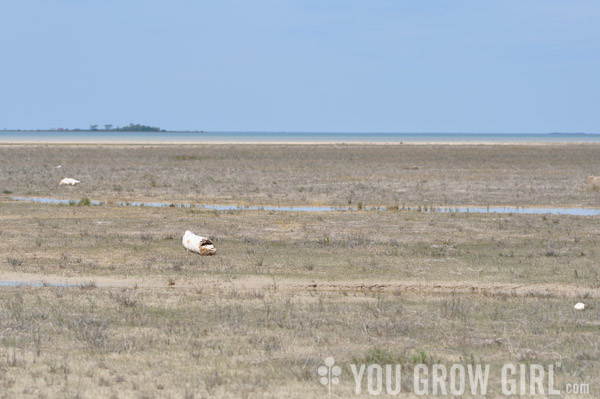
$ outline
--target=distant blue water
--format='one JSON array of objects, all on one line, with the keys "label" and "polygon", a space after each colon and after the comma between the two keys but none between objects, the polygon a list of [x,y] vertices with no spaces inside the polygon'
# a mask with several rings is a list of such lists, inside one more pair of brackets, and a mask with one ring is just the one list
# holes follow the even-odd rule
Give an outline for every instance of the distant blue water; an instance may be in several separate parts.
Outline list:
[{"label": "distant blue water", "polygon": [[[458,207],[434,207],[430,208],[412,207],[403,208],[395,211],[413,211],[429,213],[488,213],[511,214],[542,214],[588,216],[600,216],[600,209],[596,208],[551,208],[529,207],[513,207],[509,206],[499,207],[456,206]],[[157,202],[132,202],[116,201],[113,205],[122,206],[145,207],[165,207],[188,208],[206,209],[224,211],[240,211],[244,210],[255,211],[298,212],[325,212],[358,211],[358,208],[346,206],[337,207],[323,206],[252,206],[230,205],[200,204]],[[78,201],[40,197],[9,197],[13,200],[46,204],[69,205],[76,205]],[[388,211],[388,207],[366,207],[363,211]],[[89,204],[97,206],[105,205],[105,202],[91,200]]]},{"label": "distant blue water", "polygon": [[513,142],[600,142],[600,134],[558,133],[541,134],[525,133],[504,134],[500,133],[370,133],[358,133],[270,132],[208,132],[196,133],[174,132],[75,132],[53,131],[20,132],[12,131],[0,131],[0,143],[37,142],[69,142],[90,143],[107,141],[155,143],[166,142],[190,142],[199,143],[222,142],[365,142],[381,143],[440,142],[448,143],[459,142],[488,142],[492,143]]}]

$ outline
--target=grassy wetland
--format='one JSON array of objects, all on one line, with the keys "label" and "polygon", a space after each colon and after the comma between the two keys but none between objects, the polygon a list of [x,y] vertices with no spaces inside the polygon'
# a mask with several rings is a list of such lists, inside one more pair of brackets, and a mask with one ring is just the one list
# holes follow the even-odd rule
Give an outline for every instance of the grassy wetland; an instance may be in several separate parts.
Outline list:
[{"label": "grassy wetland", "polygon": [[[160,146],[0,145],[0,277],[3,282],[39,283],[43,286],[0,287],[0,397],[141,398],[290,398],[327,397],[327,389],[319,383],[317,369],[329,355],[342,367],[341,383],[332,390],[332,397],[356,397],[350,363],[401,364],[403,397],[412,397],[412,372],[418,364],[491,364],[488,397],[501,397],[499,368],[506,363],[555,365],[555,386],[567,397],[567,384],[587,384],[590,393],[575,397],[597,397],[600,393],[598,366],[600,358],[600,217],[538,215],[399,212],[397,208],[474,205],[599,207],[600,189],[585,182],[588,175],[600,175],[600,145],[553,145],[169,145]],[[108,201],[156,201],[213,204],[275,205],[386,206],[390,211],[313,212],[221,211],[199,209],[103,206],[89,206],[85,199]],[[204,258],[184,251],[180,237],[186,229],[212,238],[218,254]],[[14,195],[72,199],[75,205],[34,204],[10,200]],[[57,186],[63,176],[82,180],[76,187]],[[576,301],[587,304],[584,312],[572,310]],[[364,380],[362,397],[370,397]]]}]

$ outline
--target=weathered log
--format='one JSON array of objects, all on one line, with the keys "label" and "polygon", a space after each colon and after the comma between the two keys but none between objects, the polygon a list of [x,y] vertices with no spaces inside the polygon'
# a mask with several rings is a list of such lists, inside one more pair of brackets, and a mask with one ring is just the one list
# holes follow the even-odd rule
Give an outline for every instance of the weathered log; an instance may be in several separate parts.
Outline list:
[{"label": "weathered log", "polygon": [[182,243],[186,250],[194,252],[203,255],[213,255],[216,253],[216,249],[212,241],[208,238],[196,235],[190,231],[186,231],[182,239]]}]

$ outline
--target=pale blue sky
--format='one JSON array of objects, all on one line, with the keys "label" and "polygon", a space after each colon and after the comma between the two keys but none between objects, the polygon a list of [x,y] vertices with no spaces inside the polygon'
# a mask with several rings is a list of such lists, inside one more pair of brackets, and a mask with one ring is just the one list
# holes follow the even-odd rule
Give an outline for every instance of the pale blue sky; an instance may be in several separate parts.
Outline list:
[{"label": "pale blue sky", "polygon": [[1,0],[0,5],[0,128],[87,127],[91,124],[123,125],[134,122],[174,129],[231,130],[242,131],[463,132],[600,132],[600,2],[572,0],[465,1],[393,0],[185,1],[69,0],[59,1]]}]

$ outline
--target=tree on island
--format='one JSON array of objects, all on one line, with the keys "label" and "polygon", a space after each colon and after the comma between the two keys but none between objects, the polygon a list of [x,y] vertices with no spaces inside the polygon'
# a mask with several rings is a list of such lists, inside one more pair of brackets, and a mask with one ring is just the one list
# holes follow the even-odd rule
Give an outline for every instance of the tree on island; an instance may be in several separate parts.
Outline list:
[{"label": "tree on island", "polygon": [[[93,124],[89,126],[89,129],[84,129],[76,128],[72,129],[62,128],[56,130],[71,131],[105,131],[128,132],[164,132],[167,130],[163,130],[159,127],[150,126],[146,125],[129,123],[129,125],[122,127],[118,127],[113,128],[114,125],[110,124],[104,124],[104,129],[101,128],[99,129],[97,124]],[[54,128],[50,130],[55,130]]]},{"label": "tree on island", "polygon": [[130,123],[128,126],[126,126],[119,128],[113,129],[117,131],[128,132],[136,132],[140,131],[145,132],[159,132],[161,131],[160,127],[154,127],[145,125],[137,124]]}]

